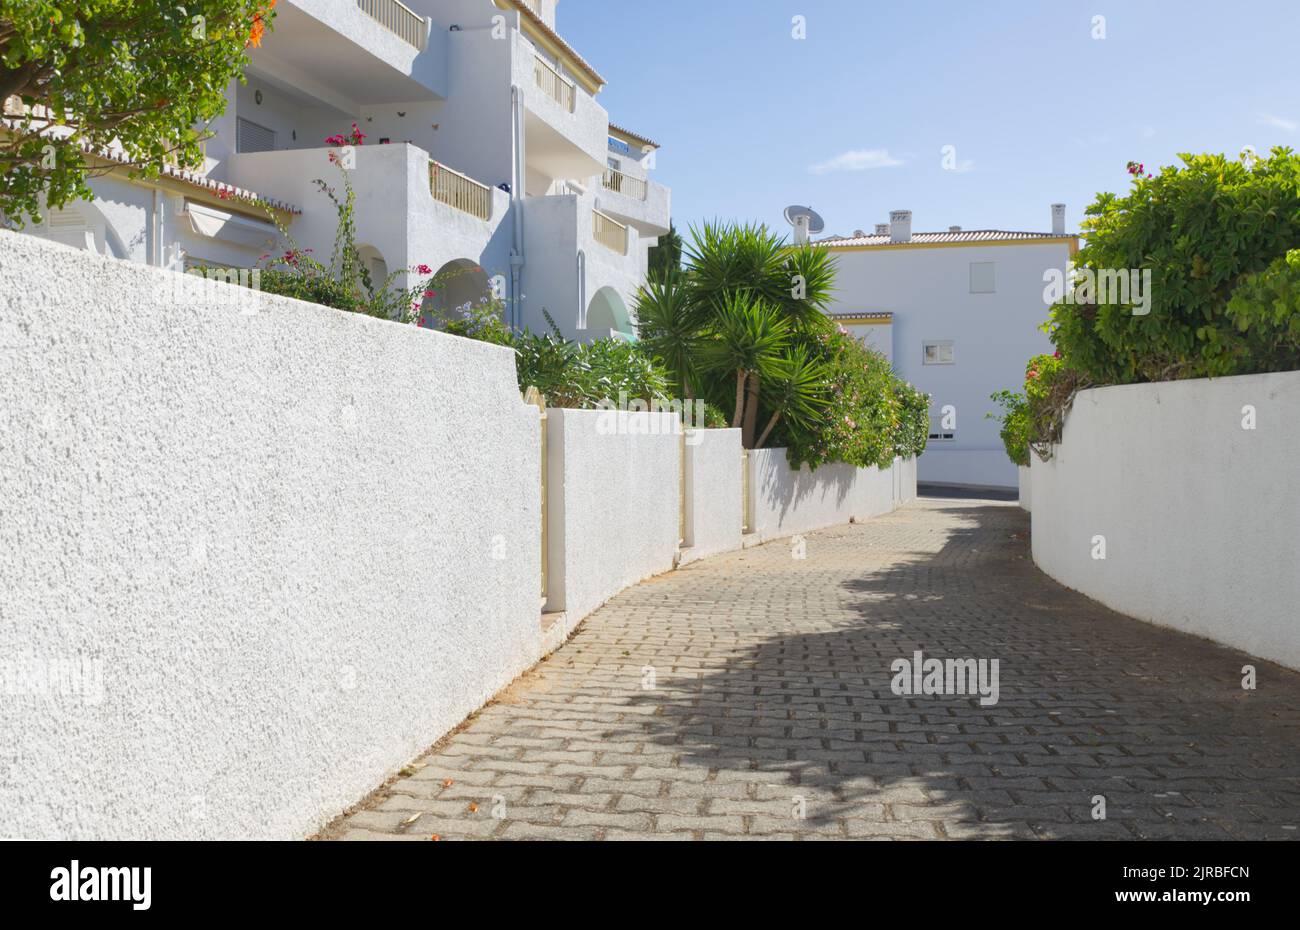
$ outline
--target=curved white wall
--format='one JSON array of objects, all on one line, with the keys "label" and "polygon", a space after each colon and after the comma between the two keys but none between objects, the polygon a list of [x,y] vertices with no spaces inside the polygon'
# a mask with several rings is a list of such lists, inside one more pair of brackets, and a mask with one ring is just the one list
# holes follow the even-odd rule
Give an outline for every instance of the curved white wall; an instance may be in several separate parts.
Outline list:
[{"label": "curved white wall", "polygon": [[[520,401],[509,350],[88,255],[29,237],[0,232],[0,499],[0,666],[5,694],[0,704],[0,836],[42,838],[289,838],[308,834],[363,795],[542,657],[538,602],[538,413]],[[102,700],[42,690],[31,672],[82,660],[102,663]]]},{"label": "curved white wall", "polygon": [[[1034,459],[1031,465],[1033,558],[1040,568],[1062,583],[1130,616],[1212,639],[1293,668],[1300,668],[1300,450],[1295,418],[1300,408],[1300,371],[1239,377],[1110,387],[1081,392],[1067,418],[1063,438],[1050,462]],[[1093,558],[1098,535],[1105,539],[1105,559]],[[1255,429],[1243,429],[1248,407],[1254,409]]]}]

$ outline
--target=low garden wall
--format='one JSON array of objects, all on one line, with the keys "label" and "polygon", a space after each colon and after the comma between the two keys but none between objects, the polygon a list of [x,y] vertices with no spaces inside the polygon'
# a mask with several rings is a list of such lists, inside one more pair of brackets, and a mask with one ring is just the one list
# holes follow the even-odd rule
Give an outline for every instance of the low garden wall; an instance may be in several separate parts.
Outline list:
[{"label": "low garden wall", "polygon": [[888,468],[860,468],[840,463],[825,465],[812,472],[806,465],[796,471],[790,467],[785,449],[764,449],[749,452],[750,530],[755,541],[763,542],[883,514],[916,497],[916,458],[898,459]]},{"label": "low garden wall", "polygon": [[690,430],[685,444],[687,484],[685,547],[680,558],[683,564],[720,553],[738,549],[742,546],[743,512],[743,449],[740,429]]},{"label": "low garden wall", "polygon": [[539,605],[538,413],[519,398],[511,351],[85,253],[0,231],[0,501],[0,653],[5,691],[0,707],[0,836],[42,838],[292,838],[311,833],[465,718],[541,657]]},{"label": "low garden wall", "polygon": [[[688,433],[684,456],[676,415],[550,409],[545,420],[519,397],[512,350],[80,252],[35,238],[0,231],[0,653],[0,837],[99,839],[295,838],[311,834],[465,719],[555,646],[581,619],[622,589],[682,562],[742,546],[742,471],[738,430]],[[915,460],[882,471],[835,466],[792,473],[781,449],[749,454],[752,538],[773,538],[880,514],[915,495]],[[546,590],[543,584],[543,467],[546,475]]]},{"label": "low garden wall", "polygon": [[1032,460],[1032,554],[1038,566],[1061,583],[1132,617],[1206,637],[1293,668],[1300,668],[1300,570],[1300,484],[1293,480],[1300,460],[1300,435],[1293,422],[1300,407],[1300,371],[1225,378],[1107,387],[1079,393],[1067,418],[1062,439],[1050,461]]},{"label": "low garden wall", "polygon": [[681,440],[678,414],[595,410],[553,409],[548,411],[548,613],[563,613],[568,629],[615,594],[644,579],[673,569],[678,546],[680,515]]}]

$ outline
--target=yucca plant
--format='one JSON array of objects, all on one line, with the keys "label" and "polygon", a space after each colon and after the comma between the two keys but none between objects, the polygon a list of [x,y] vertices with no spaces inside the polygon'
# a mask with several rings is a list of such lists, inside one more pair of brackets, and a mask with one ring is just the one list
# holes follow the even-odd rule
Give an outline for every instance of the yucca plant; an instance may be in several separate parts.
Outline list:
[{"label": "yucca plant", "polygon": [[641,348],[668,369],[681,396],[689,400],[694,399],[698,373],[697,357],[702,345],[707,316],[699,303],[694,300],[685,275],[678,271],[670,270],[659,276],[652,276],[638,291],[634,303]]},{"label": "yucca plant", "polygon": [[816,420],[824,414],[828,405],[826,386],[829,375],[827,366],[812,357],[806,346],[797,346],[792,349],[786,357],[778,359],[769,366],[762,383],[763,398],[766,408],[773,411],[754,448],[762,448],[775,427],[782,420],[797,430],[807,430],[813,427]]},{"label": "yucca plant", "polygon": [[775,308],[742,293],[737,293],[715,308],[710,323],[710,333],[704,342],[700,356],[704,371],[735,376],[735,403],[731,426],[735,428],[741,427],[746,409],[746,389],[750,378],[760,378],[775,371],[774,366],[782,357],[790,342],[790,327]]}]

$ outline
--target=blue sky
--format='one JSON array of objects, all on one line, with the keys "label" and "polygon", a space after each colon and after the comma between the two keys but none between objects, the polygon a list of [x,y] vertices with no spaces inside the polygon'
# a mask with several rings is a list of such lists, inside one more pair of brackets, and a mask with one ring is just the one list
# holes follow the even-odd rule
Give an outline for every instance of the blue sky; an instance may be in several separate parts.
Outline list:
[{"label": "blue sky", "polygon": [[[1152,167],[1172,163],[1182,151],[1236,152],[1251,144],[1260,152],[1277,143],[1300,149],[1300,0],[1258,0],[1234,4],[1205,0],[892,0],[560,0],[558,29],[610,82],[600,96],[612,119],[663,144],[655,177],[672,187],[678,228],[703,219],[760,220],[786,230],[780,211],[788,203],[810,203],[826,218],[827,233],[849,234],[887,220],[890,209],[912,209],[916,232],[962,227],[1048,230],[1051,202],[1066,202],[1071,230],[1098,191],[1127,188],[1126,161],[1133,159]],[[806,17],[807,39],[791,38],[793,16]],[[958,170],[943,169],[943,147],[954,146]],[[1093,17],[1105,16],[1105,39],[1093,39]]]}]

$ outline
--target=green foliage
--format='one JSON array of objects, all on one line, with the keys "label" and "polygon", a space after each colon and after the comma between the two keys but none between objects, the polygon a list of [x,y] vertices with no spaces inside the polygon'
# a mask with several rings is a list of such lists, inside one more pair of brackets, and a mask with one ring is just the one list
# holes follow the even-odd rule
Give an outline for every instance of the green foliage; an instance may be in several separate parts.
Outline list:
[{"label": "green foliage", "polygon": [[1252,370],[1262,372],[1300,370],[1300,249],[1294,249],[1270,265],[1264,272],[1250,276],[1234,291],[1227,308],[1228,319],[1244,341],[1248,355],[1253,361]]},{"label": "green foliage", "polygon": [[1051,446],[1060,441],[1066,416],[1078,391],[1094,386],[1085,377],[1068,365],[1059,353],[1052,355],[1038,355],[1027,363],[1023,394],[1006,391],[994,393],[991,398],[1001,404],[1004,413],[988,415],[1002,422],[1001,435],[1009,457],[1016,465],[1029,466],[1031,449],[1044,461],[1051,458]]},{"label": "green foliage", "polygon": [[670,229],[667,234],[658,238],[657,244],[648,250],[648,278],[652,280],[661,279],[670,273],[680,272],[683,247],[683,240],[670,220]]},{"label": "green foliage", "polygon": [[[456,271],[437,278],[427,265],[392,272],[382,282],[373,281],[356,245],[355,222],[355,194],[346,170],[339,166],[345,193],[341,196],[321,179],[313,182],[335,204],[338,220],[332,254],[327,264],[313,257],[312,250],[299,247],[293,236],[273,212],[267,211],[288,244],[284,252],[278,256],[264,255],[262,260],[268,266],[261,274],[261,289],[265,292],[307,300],[337,309],[407,323],[423,324],[425,299],[432,299],[451,276],[462,272]],[[413,283],[406,288],[398,288],[397,280],[408,272]],[[338,162],[331,153],[330,162]]]},{"label": "green foliage", "polygon": [[693,398],[698,384],[697,360],[702,343],[706,317],[698,303],[692,299],[680,270],[671,270],[649,278],[636,296],[634,306],[641,345],[648,354],[660,360],[671,376],[676,391],[681,397]]},{"label": "green foliage", "polygon": [[126,157],[139,166],[136,175],[154,178],[168,161],[190,169],[202,163],[203,126],[226,109],[225,91],[231,79],[242,78],[246,46],[260,43],[262,32],[271,21],[274,0],[193,0],[184,4],[130,0],[0,0],[0,101],[16,95],[25,106],[26,116],[18,117],[14,129],[0,137],[0,212],[17,224],[40,215],[42,196],[52,209],[92,195],[86,181],[94,171],[107,171],[107,164],[93,155],[118,142]]},{"label": "green foliage", "polygon": [[895,375],[886,357],[841,329],[818,337],[814,345],[824,376],[826,406],[822,416],[804,424],[789,424],[782,438],[789,449],[789,460],[795,467],[805,463],[814,468],[829,462],[844,462],[860,467],[887,466],[896,455],[906,457],[923,453],[929,434],[929,397]]},{"label": "green foliage", "polygon": [[1230,297],[1247,276],[1258,274],[1300,242],[1300,159],[1287,148],[1274,148],[1269,156],[1251,164],[1217,155],[1181,155],[1182,166],[1167,167],[1154,177],[1137,174],[1131,190],[1125,198],[1103,192],[1087,210],[1087,243],[1077,256],[1077,265],[1093,269],[1150,269],[1153,300],[1148,315],[1133,315],[1130,304],[1058,302],[1051,312],[1051,337],[1072,368],[1091,381],[1106,384],[1217,376],[1272,370],[1280,361],[1256,354],[1274,342],[1274,335],[1252,327],[1279,325],[1262,314],[1227,313]]}]

